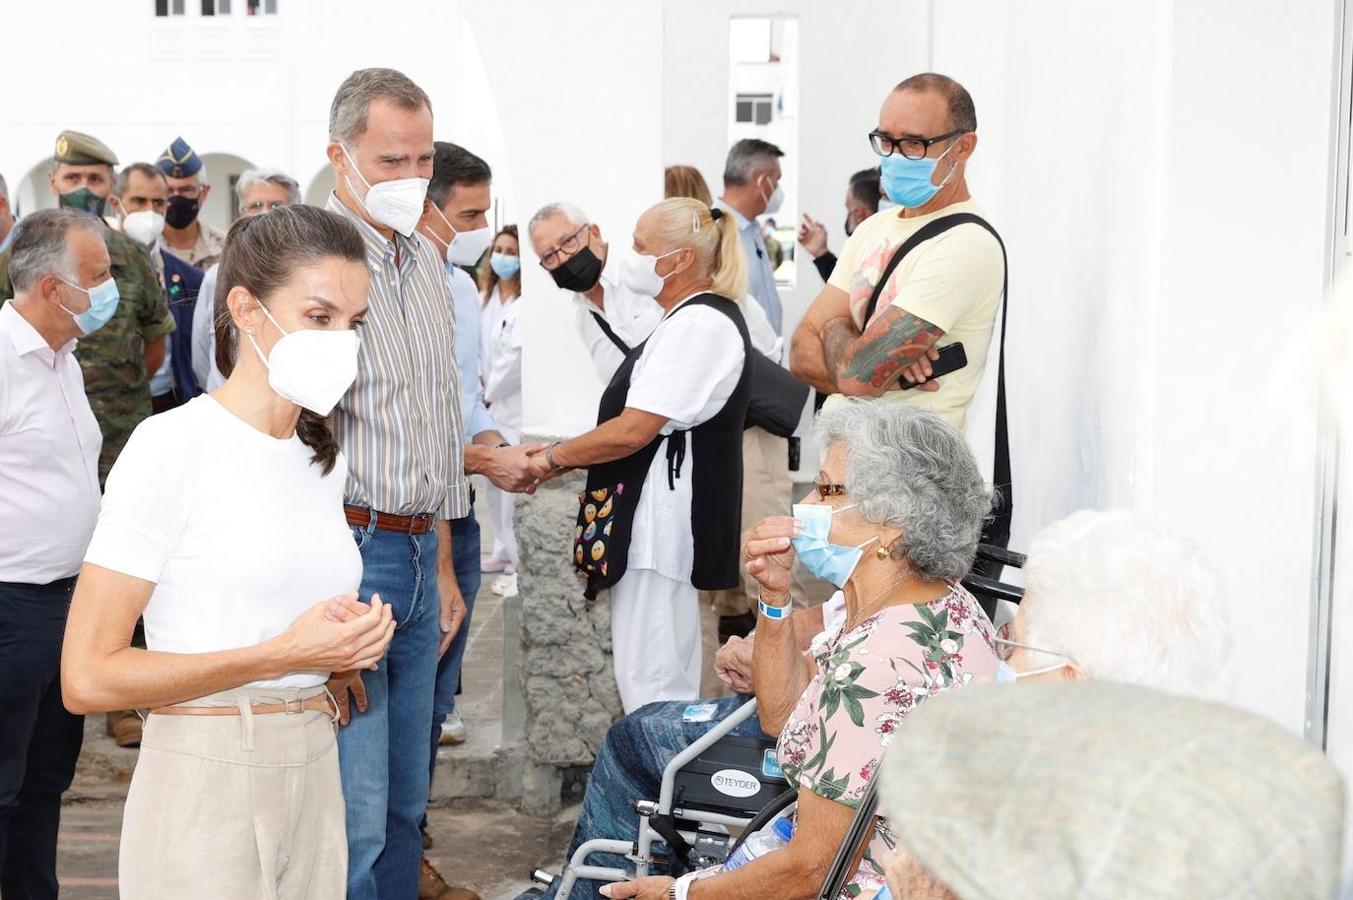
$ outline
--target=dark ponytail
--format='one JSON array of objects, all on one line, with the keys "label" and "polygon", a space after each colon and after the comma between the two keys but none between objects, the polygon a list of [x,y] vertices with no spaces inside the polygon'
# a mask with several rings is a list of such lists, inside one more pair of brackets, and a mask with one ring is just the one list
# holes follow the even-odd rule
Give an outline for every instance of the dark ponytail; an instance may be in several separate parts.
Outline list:
[{"label": "dark ponytail", "polygon": [[[239,336],[226,303],[230,289],[240,285],[266,306],[274,293],[288,282],[298,267],[333,257],[366,265],[366,247],[358,230],[343,217],[317,207],[294,205],[279,207],[265,214],[238,219],[230,228],[219,267],[213,309],[216,343],[216,366],[226,378],[232,373],[239,350]],[[296,429],[297,438],[314,451],[312,459],[327,476],[335,465],[338,446],[327,419],[302,408]]]}]

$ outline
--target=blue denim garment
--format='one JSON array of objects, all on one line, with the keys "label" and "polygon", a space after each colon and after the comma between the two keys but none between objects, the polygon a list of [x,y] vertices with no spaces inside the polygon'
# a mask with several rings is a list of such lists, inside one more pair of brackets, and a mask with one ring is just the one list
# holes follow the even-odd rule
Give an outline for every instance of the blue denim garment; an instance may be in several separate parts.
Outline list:
[{"label": "blue denim garment", "polygon": [[365,714],[353,710],[351,721],[339,731],[340,766],[345,797],[349,851],[348,899],[416,898],[422,849],[419,825],[429,794],[428,726],[431,721],[440,636],[440,612],[436,578],[436,531],[417,536],[376,530],[373,525],[352,529],[365,566],[359,595],[366,602],[377,592],[390,606],[398,627],[378,670],[362,673],[369,706]]},{"label": "blue denim garment", "polygon": [[[583,842],[596,838],[637,841],[638,817],[633,804],[640,799],[658,800],[663,769],[674,757],[747,702],[747,697],[735,696],[713,700],[671,701],[648,704],[612,724],[592,769],[580,816],[565,858],[566,862]],[[685,722],[682,716],[686,708],[694,703],[714,703],[717,708],[711,720],[703,722]],[[632,869],[633,864],[620,855],[593,854],[587,864]],[[766,738],[755,713],[734,729],[733,734]],[[597,897],[601,882],[579,880],[574,887],[574,897]],[[552,886],[543,897],[554,898],[556,889]]]},{"label": "blue denim garment", "polygon": [[[460,694],[462,662],[468,643],[475,600],[482,581],[480,527],[472,510],[468,516],[450,521],[453,566],[467,610],[466,616],[456,636],[445,654],[438,663],[434,693],[430,748],[429,771],[430,782],[436,766],[436,757],[443,723],[456,706],[456,697]],[[426,828],[426,811],[419,826]]]}]

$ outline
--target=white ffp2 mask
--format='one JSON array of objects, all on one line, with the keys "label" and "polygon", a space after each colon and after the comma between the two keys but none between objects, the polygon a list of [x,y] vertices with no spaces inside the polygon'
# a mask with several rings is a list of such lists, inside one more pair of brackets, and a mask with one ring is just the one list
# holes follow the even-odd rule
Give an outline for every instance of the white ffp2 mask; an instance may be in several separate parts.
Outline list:
[{"label": "white ffp2 mask", "polygon": [[122,222],[122,229],[125,234],[144,246],[149,247],[161,236],[165,225],[165,216],[150,210],[140,210],[126,215]]},{"label": "white ffp2 mask", "polygon": [[653,297],[660,293],[668,276],[659,275],[656,271],[657,260],[670,256],[680,251],[680,248],[658,256],[641,254],[631,248],[618,247],[619,281],[636,294]]},{"label": "white ffp2 mask", "polygon": [[260,302],[260,307],[268,319],[283,335],[274,345],[269,355],[265,357],[251,334],[245,333],[256,353],[267,369],[269,385],[281,397],[321,416],[327,416],[356,379],[358,358],[358,339],[354,330],[334,331],[308,328],[286,333]]},{"label": "white ffp2 mask", "polygon": [[381,182],[373,185],[365,179],[352,156],[344,145],[340,146],[361,181],[368,188],[362,203],[373,219],[393,229],[406,237],[411,237],[422,215],[430,180],[418,177],[404,178]]},{"label": "white ffp2 mask", "polygon": [[446,243],[430,229],[425,231],[446,248],[446,260],[452,264],[466,266],[473,265],[479,261],[492,242],[492,231],[488,225],[478,229],[459,231],[453,226],[439,208],[433,203],[433,208],[453,235],[450,243]]}]

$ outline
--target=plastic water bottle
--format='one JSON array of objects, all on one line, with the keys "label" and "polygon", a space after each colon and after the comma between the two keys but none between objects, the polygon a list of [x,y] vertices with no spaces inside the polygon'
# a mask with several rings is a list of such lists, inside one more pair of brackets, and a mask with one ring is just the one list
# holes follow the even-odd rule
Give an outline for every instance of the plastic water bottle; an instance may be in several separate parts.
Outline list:
[{"label": "plastic water bottle", "polygon": [[793,823],[787,818],[779,817],[771,825],[749,836],[737,850],[724,862],[723,871],[732,871],[759,857],[788,845],[793,835]]}]

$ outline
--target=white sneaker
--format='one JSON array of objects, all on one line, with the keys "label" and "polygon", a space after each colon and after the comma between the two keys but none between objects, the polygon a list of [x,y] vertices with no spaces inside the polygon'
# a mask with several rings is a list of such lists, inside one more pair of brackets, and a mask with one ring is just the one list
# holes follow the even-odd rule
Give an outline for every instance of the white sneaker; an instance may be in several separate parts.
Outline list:
[{"label": "white sneaker", "polygon": [[498,597],[508,598],[516,596],[518,592],[517,574],[513,573],[505,573],[494,580],[489,589]]},{"label": "white sneaker", "polygon": [[453,745],[463,743],[467,737],[467,730],[466,725],[459,711],[453,710],[448,716],[442,727],[439,745]]}]

